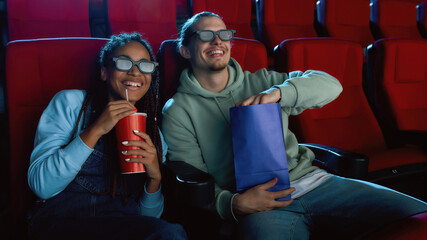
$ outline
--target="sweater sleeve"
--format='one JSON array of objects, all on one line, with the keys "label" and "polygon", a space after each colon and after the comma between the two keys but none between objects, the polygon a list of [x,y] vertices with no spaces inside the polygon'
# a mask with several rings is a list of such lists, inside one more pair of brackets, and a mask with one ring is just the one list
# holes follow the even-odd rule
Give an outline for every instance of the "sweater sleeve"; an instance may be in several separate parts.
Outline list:
[{"label": "sweater sleeve", "polygon": [[[164,206],[164,197],[162,193],[161,188],[156,192],[154,193],[148,193],[144,184],[144,193],[139,202],[140,207],[142,216],[149,216],[159,218],[163,212]],[[162,155],[162,162],[166,161],[166,156],[168,147],[160,130],[159,129],[159,133],[161,138],[163,152]]]},{"label": "sweater sleeve", "polygon": [[289,73],[289,77],[286,76],[284,83],[273,86],[280,89],[281,93],[281,99],[279,102],[283,108],[287,110],[289,114],[296,115],[307,109],[319,108],[331,102],[339,96],[343,89],[343,88],[338,80],[332,76],[324,72],[320,71],[309,70],[305,72],[297,71]]},{"label": "sweater sleeve", "polygon": [[144,193],[140,200],[139,205],[140,205],[141,213],[142,216],[147,216],[159,218],[163,212],[164,206],[164,197],[161,191],[161,187],[157,192],[152,193],[148,193],[144,184]]},{"label": "sweater sleeve", "polygon": [[70,91],[62,91],[55,95],[41,116],[37,129],[33,151],[30,160],[30,165],[28,171],[28,182],[29,186],[36,195],[43,199],[47,199],[56,195],[66,188],[71,181],[75,178],[81,167],[93,150],[86,145],[79,137],[74,138],[65,148],[60,148],[69,142],[75,124],[84,98],[84,91],[74,90]]}]

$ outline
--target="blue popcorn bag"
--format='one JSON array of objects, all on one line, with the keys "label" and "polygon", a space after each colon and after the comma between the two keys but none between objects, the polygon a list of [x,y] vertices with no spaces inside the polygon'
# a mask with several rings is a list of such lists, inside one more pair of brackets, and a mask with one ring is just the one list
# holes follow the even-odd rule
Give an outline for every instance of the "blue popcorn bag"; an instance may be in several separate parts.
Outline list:
[{"label": "blue popcorn bag", "polygon": [[[290,188],[289,175],[286,156],[280,103],[274,103],[272,104],[262,104],[236,107],[230,108],[230,112],[234,158],[236,182],[236,188],[237,192],[241,192],[256,185],[264,183],[276,177],[278,178],[278,183],[267,191],[278,191]],[[292,196],[288,196],[276,200],[290,200]]]}]

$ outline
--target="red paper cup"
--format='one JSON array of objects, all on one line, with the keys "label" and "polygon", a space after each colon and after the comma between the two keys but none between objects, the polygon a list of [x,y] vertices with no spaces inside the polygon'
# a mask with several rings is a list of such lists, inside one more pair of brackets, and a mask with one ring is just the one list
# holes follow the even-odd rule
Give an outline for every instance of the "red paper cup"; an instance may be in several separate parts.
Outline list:
[{"label": "red paper cup", "polygon": [[142,132],[146,132],[146,121],[147,113],[134,113],[118,121],[115,127],[116,131],[118,150],[119,150],[121,173],[124,174],[128,174],[145,172],[145,168],[143,164],[139,163],[130,162],[126,162],[125,159],[130,158],[138,158],[141,156],[131,155],[123,155],[121,151],[126,151],[134,149],[138,149],[138,147],[130,146],[126,146],[122,144],[123,141],[138,140],[143,140],[132,131],[137,130]]}]

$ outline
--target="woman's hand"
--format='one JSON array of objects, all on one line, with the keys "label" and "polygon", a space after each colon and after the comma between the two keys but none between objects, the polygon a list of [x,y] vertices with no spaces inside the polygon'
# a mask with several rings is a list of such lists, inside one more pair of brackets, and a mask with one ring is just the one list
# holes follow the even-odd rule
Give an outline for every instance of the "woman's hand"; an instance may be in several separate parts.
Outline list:
[{"label": "woman's hand", "polygon": [[112,130],[119,120],[134,113],[135,113],[135,106],[134,106],[129,102],[125,100],[120,100],[116,101],[113,101],[108,103],[105,108],[103,112],[95,122],[94,125],[99,131],[103,136]]},{"label": "woman's hand", "polygon": [[132,104],[125,100],[119,100],[117,101],[113,101],[108,103],[102,113],[97,120],[84,131],[80,136],[84,143],[93,149],[100,137],[106,134],[112,130],[119,120],[134,113],[136,108]]},{"label": "woman's hand", "polygon": [[161,175],[159,164],[159,161],[156,148],[151,139],[149,135],[143,132],[137,131],[133,133],[142,138],[145,141],[139,140],[133,140],[122,143],[126,146],[134,146],[140,148],[138,149],[130,150],[122,152],[121,154],[128,155],[134,155],[141,156],[141,158],[127,158],[130,160],[127,162],[135,162],[143,164],[146,172],[149,179],[147,187],[147,192],[153,193],[159,190],[162,176]]},{"label": "woman's hand", "polygon": [[276,88],[272,88],[259,94],[254,95],[236,104],[236,106],[244,106],[260,104],[276,103],[277,102],[281,99],[281,93],[280,89]]}]

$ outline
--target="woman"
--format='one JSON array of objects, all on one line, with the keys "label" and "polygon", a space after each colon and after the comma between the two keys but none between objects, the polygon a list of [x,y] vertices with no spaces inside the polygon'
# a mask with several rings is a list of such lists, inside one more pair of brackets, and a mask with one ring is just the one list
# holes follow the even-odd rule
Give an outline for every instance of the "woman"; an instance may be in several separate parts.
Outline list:
[{"label": "woman", "polygon": [[[41,200],[39,206],[30,217],[29,228],[30,238],[71,238],[114,239],[118,238],[137,239],[186,239],[186,234],[180,225],[167,223],[159,218],[163,210],[163,196],[161,192],[161,184],[160,158],[165,156],[167,147],[159,130],[157,119],[158,72],[151,48],[139,33],[128,34],[123,33],[111,38],[101,51],[100,55],[101,71],[101,80],[88,90],[65,90],[60,92],[53,98],[40,119],[35,139],[35,147],[32,153],[28,173],[28,182],[31,189]],[[145,141],[128,141],[127,146],[135,146],[139,149],[118,153],[114,127],[119,120],[134,113],[137,109],[148,114],[146,133],[134,132]],[[118,154],[131,155],[139,155],[141,158],[130,158],[129,162],[139,162],[145,165],[146,174],[121,175],[119,171]]]}]

